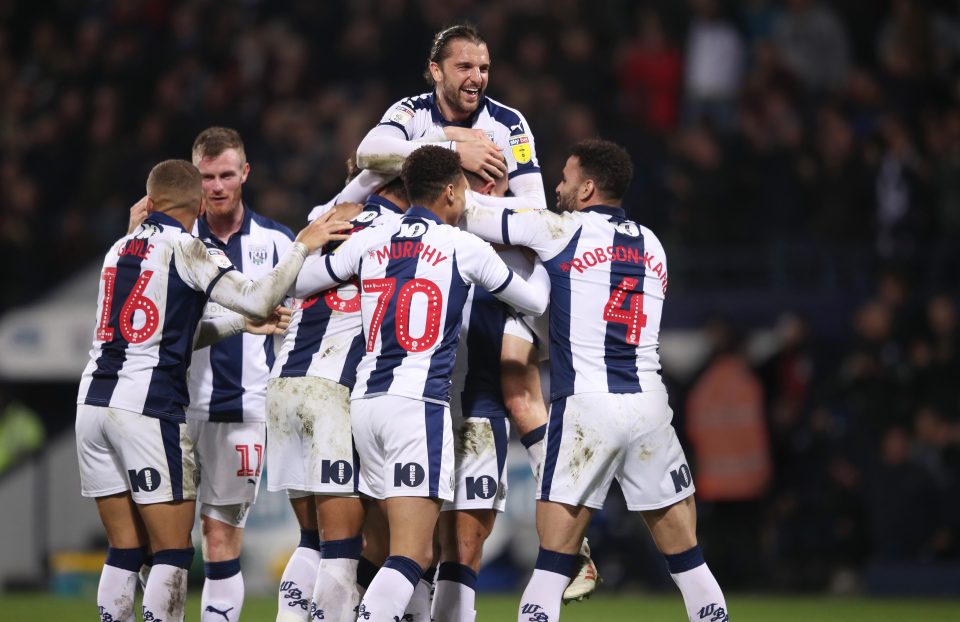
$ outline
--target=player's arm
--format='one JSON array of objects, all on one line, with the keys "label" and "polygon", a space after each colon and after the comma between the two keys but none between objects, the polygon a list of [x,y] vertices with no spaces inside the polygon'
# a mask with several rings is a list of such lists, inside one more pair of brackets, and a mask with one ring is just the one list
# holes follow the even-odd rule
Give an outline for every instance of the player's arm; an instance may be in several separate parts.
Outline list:
[{"label": "player's arm", "polygon": [[546,197],[533,134],[524,117],[517,111],[518,121],[509,128],[511,132],[504,150],[506,160],[510,193],[514,196],[501,198],[485,196],[484,200],[494,200],[490,205],[515,209],[524,208],[547,209]]},{"label": "player's arm", "polygon": [[211,345],[229,337],[245,332],[257,335],[271,335],[282,334],[288,328],[292,315],[292,310],[284,306],[278,306],[270,316],[262,321],[255,321],[233,312],[213,317],[205,317],[199,322],[194,344],[194,349],[200,349]]},{"label": "player's arm", "polygon": [[363,204],[372,193],[395,178],[397,174],[383,174],[370,170],[363,170],[346,185],[341,192],[328,202],[314,207],[308,215],[307,220],[311,221],[330,210],[336,205],[347,203],[356,203]]},{"label": "player's arm", "polygon": [[315,294],[348,282],[356,273],[364,250],[368,244],[369,237],[376,227],[369,227],[354,234],[332,253],[323,254],[319,253],[312,253],[306,260],[289,294],[293,297],[303,299]]},{"label": "player's arm", "polygon": [[468,275],[471,279],[499,299],[525,315],[540,316],[546,310],[549,298],[549,277],[543,265],[537,261],[529,279],[525,280],[513,272],[496,253],[491,246],[473,238],[476,249],[476,262],[471,260]]},{"label": "player's arm", "polygon": [[491,243],[526,246],[534,250],[541,259],[551,258],[565,246],[573,230],[573,224],[568,217],[554,213],[548,210],[512,210],[480,205],[470,200],[459,226],[463,229]]},{"label": "player's arm", "polygon": [[189,243],[177,247],[180,261],[186,273],[188,281],[197,289],[206,292],[212,300],[234,311],[256,320],[266,320],[293,283],[307,255],[332,240],[346,239],[347,235],[335,233],[349,227],[350,223],[331,219],[329,214],[317,219],[299,233],[294,243],[270,273],[253,282],[240,274],[219,249],[209,247],[198,239],[194,238]]}]

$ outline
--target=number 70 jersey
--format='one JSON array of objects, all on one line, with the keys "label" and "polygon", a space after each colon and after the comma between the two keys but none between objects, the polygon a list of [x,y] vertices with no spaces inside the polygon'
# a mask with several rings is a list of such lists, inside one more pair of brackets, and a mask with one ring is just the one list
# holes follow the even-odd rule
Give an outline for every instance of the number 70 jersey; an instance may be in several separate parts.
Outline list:
[{"label": "number 70 jersey", "polygon": [[550,328],[551,400],[575,394],[592,392],[627,393],[665,389],[660,375],[659,331],[667,283],[666,259],[663,247],[651,230],[627,219],[622,208],[593,206],[578,212],[558,214],[545,210],[514,211],[471,205],[465,211],[466,229],[491,242],[528,246],[538,254],[550,276]]}]

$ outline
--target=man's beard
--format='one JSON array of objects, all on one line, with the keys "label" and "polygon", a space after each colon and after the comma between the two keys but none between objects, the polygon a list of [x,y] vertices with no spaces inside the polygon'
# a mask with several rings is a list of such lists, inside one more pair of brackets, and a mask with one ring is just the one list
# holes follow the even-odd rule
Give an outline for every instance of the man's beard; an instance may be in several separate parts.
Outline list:
[{"label": "man's beard", "polygon": [[469,114],[474,112],[479,106],[480,102],[484,95],[485,91],[483,88],[479,88],[477,101],[472,108],[468,108],[471,104],[464,103],[461,99],[461,95],[460,86],[449,87],[443,82],[441,88],[441,93],[445,101],[454,112]]}]

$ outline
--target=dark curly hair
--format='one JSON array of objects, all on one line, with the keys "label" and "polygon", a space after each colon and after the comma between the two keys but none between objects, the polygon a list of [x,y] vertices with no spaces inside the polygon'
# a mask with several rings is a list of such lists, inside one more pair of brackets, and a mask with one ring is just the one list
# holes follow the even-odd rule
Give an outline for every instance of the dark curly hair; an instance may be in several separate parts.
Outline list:
[{"label": "dark curly hair", "polygon": [[448,27],[440,31],[434,36],[424,73],[424,76],[429,86],[433,87],[435,83],[430,70],[430,63],[434,62],[439,64],[450,55],[449,44],[456,39],[464,39],[478,46],[486,44],[476,27],[469,23],[465,23]]},{"label": "dark curly hair", "polygon": [[631,159],[625,149],[613,142],[601,139],[587,139],[574,144],[570,149],[567,155],[577,157],[585,179],[592,179],[600,194],[607,198],[614,199],[619,202],[626,193],[631,181],[633,173],[633,167]]},{"label": "dark curly hair", "polygon": [[409,155],[405,160],[400,173],[410,204],[425,206],[434,202],[448,184],[455,184],[462,174],[460,157],[456,152],[438,146],[428,145],[419,148]]}]

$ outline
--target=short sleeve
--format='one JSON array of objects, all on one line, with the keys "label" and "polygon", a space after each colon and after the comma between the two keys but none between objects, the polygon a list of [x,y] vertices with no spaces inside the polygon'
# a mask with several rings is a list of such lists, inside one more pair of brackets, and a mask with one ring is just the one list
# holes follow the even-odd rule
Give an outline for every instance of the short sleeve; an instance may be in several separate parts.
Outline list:
[{"label": "short sleeve", "polygon": [[413,122],[416,113],[414,103],[409,97],[394,104],[391,108],[386,111],[378,125],[381,126],[392,126],[397,128],[402,131],[406,139],[410,140],[413,135]]}]

